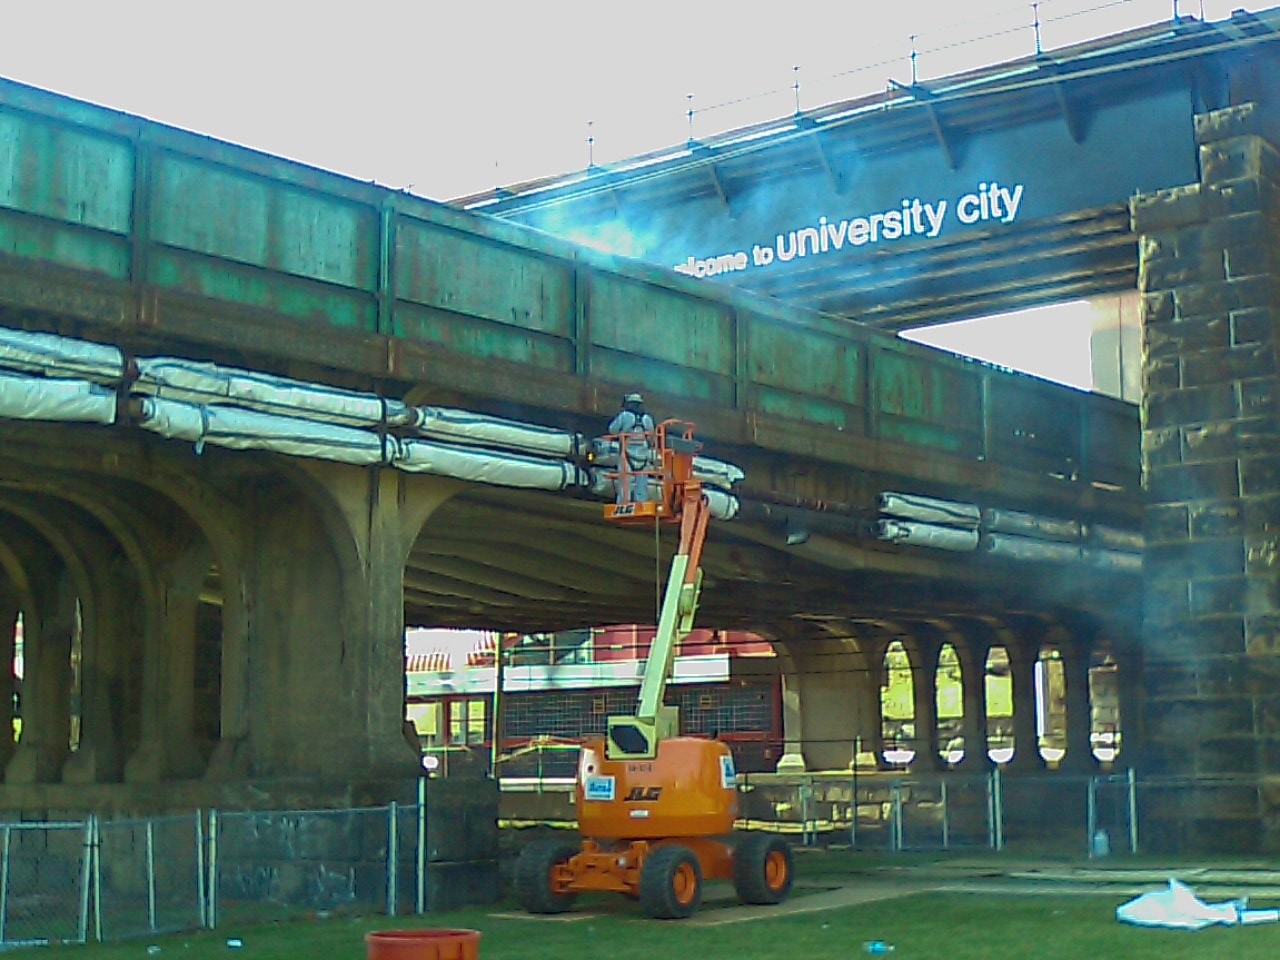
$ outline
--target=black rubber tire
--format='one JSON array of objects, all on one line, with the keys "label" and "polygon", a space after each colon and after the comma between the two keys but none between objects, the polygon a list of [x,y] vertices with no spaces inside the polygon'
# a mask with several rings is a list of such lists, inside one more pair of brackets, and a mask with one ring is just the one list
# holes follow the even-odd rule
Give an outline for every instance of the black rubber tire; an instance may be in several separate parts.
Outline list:
[{"label": "black rubber tire", "polygon": [[776,904],[785,899],[791,887],[794,869],[791,847],[784,839],[769,833],[753,833],[742,834],[736,843],[733,856],[734,887],[740,901],[746,904]]},{"label": "black rubber tire", "polygon": [[686,847],[678,845],[661,846],[649,853],[642,867],[639,886],[639,899],[642,910],[650,917],[656,919],[684,919],[695,913],[701,903],[703,887],[701,866],[695,854]]},{"label": "black rubber tire", "polygon": [[517,899],[523,909],[533,914],[554,914],[569,911],[576,900],[576,893],[554,893],[551,884],[551,871],[556,865],[568,862],[580,849],[578,845],[558,839],[544,839],[531,842],[522,849],[517,859],[514,872],[514,882]]}]

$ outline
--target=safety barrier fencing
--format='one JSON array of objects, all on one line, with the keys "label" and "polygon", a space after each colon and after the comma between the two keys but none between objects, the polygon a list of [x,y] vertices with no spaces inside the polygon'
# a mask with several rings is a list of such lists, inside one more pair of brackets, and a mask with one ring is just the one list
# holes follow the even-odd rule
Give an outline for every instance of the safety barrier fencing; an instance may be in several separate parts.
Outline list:
[{"label": "safety barrier fencing", "polygon": [[[254,923],[339,913],[400,915],[495,899],[498,893],[496,795],[486,808],[457,804],[455,790],[434,801],[423,780],[418,802],[349,809],[244,811],[202,810],[176,815],[114,820],[90,814],[82,820],[0,823],[0,951],[14,947],[119,940],[204,928],[236,932]],[[463,833],[462,822],[470,832],[464,847],[451,842]],[[466,860],[467,850],[478,851],[478,859]]]},{"label": "safety barrier fencing", "polygon": [[744,826],[797,835],[803,846],[846,844],[853,848],[885,850],[893,852],[980,849],[1096,856],[1113,851],[1138,852],[1138,782],[1132,771],[1116,775],[1010,775],[997,768],[985,774],[898,774],[882,772],[798,775],[742,775]]},{"label": "safety barrier fencing", "polygon": [[[401,915],[495,900],[499,895],[497,786],[491,780],[423,781],[418,802],[346,809],[251,811],[200,810],[186,814],[139,818],[0,823],[0,950],[19,946],[120,940],[206,927],[235,934],[251,924],[300,917],[324,918],[335,913]],[[1270,798],[1268,782],[1254,778],[1137,778],[1132,771],[1111,775],[1015,775],[996,769],[984,774],[884,772],[740,775],[740,829],[780,832],[798,845],[893,853],[982,850],[1092,858],[1140,851],[1142,838],[1194,818],[1195,810],[1238,810],[1242,824],[1257,822]],[[501,806],[541,794],[522,781],[519,790],[504,791]],[[467,804],[485,783],[493,794],[489,806]],[[560,779],[546,789],[563,795],[573,784]],[[448,786],[433,803],[425,784]]]}]

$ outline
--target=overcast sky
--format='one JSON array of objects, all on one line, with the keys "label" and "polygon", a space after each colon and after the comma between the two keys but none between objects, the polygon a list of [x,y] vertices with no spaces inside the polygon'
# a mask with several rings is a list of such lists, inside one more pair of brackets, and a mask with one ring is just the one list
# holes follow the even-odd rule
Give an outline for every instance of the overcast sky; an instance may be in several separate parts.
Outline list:
[{"label": "overcast sky", "polygon": [[[540,2],[367,0],[362,3],[221,0],[215,3],[172,0],[1,0],[0,75],[437,199],[448,199],[501,185],[586,167],[590,135],[598,164],[793,111],[797,100],[805,108],[910,80],[913,33],[920,79],[1034,52],[1033,3],[1002,0],[876,0],[749,2],[546,0]],[[1038,6],[1044,48],[1172,17],[1174,0],[1041,0]],[[1180,0],[1182,14],[1220,19],[1244,3],[1234,0]]]}]

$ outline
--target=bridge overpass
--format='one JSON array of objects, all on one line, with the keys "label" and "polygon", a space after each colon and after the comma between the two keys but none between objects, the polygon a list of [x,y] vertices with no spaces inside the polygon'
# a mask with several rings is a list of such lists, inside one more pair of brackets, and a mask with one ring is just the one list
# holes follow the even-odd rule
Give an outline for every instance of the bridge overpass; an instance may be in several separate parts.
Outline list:
[{"label": "bridge overpass", "polygon": [[[601,431],[623,391],[643,388],[655,413],[694,420],[710,454],[745,468],[738,519],[715,524],[708,548],[702,625],[754,629],[775,642],[786,666],[786,734],[794,760],[816,768],[847,765],[856,738],[878,738],[878,677],[888,643],[904,640],[920,673],[921,742],[929,743],[932,669],[945,642],[958,648],[966,678],[968,736],[978,737],[985,651],[1004,645],[1013,664],[1015,696],[1030,704],[1035,657],[1050,643],[1068,660],[1072,759],[1088,763],[1087,669],[1095,649],[1134,656],[1140,580],[1134,563],[1106,562],[1105,530],[1133,535],[1141,525],[1137,411],[1131,406],[934,351],[846,321],[575,247],[544,234],[24,86],[0,80],[0,326],[118,348],[125,359],[174,357],[352,390],[376,398],[467,410],[590,436]],[[120,398],[110,424],[55,423],[18,412],[0,425],[0,615],[25,627],[20,740],[0,739],[0,809],[206,802],[248,788],[317,797],[317,781],[350,798],[357,783],[403,781],[418,762],[402,737],[405,624],[532,630],[651,619],[657,553],[652,536],[606,528],[586,491],[533,492],[400,471],[164,439],[140,428],[129,374],[102,386]],[[911,520],[883,523],[880,495],[888,490],[937,498],[975,510],[963,552],[895,542]],[[1028,514],[1069,527],[1066,563],[1029,560],[1016,546]],[[1018,743],[1035,744],[1034,710],[1018,712]],[[1004,548],[996,512],[1015,519]]]}]

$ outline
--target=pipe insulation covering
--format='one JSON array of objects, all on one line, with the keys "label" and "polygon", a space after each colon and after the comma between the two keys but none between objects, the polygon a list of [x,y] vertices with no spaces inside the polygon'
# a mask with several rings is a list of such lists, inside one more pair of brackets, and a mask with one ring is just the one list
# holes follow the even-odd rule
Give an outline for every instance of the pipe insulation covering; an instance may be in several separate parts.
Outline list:
[{"label": "pipe insulation covering", "polygon": [[236,449],[257,449],[366,466],[386,462],[383,439],[376,434],[361,430],[230,407],[202,406],[156,397],[142,397],[140,405],[139,425],[166,438],[184,440],[195,443],[198,451],[205,443]]},{"label": "pipe insulation covering", "polygon": [[1078,541],[1081,535],[1081,526],[1077,521],[1046,517],[1025,512],[1000,508],[987,508],[982,511],[982,516],[985,527],[991,531],[1013,534],[1038,539],[1068,542]]},{"label": "pipe insulation covering", "polygon": [[478,445],[565,457],[579,456],[586,446],[582,435],[545,427],[451,408],[423,406],[410,408],[411,426],[423,436],[448,442],[465,442]]},{"label": "pipe insulation covering", "polygon": [[873,524],[872,530],[877,539],[893,543],[962,552],[974,551],[978,546],[979,538],[977,530],[969,530],[898,519],[881,519]]},{"label": "pipe insulation covering", "polygon": [[1021,561],[1069,563],[1078,563],[1083,559],[1080,545],[1053,541],[1041,540],[1000,533],[988,533],[984,539],[985,548],[994,556]]},{"label": "pipe insulation covering", "polygon": [[1090,541],[1105,549],[1126,552],[1139,553],[1143,551],[1145,541],[1142,533],[1120,529],[1103,525],[1091,524],[1086,527],[1086,533]]},{"label": "pipe insulation covering", "polygon": [[389,439],[397,448],[393,465],[402,470],[447,476],[466,481],[502,486],[555,491],[585,486],[588,481],[586,473],[574,464],[566,461],[554,461],[517,454],[439,444],[429,441],[413,439],[396,441]]},{"label": "pipe insulation covering", "polygon": [[383,438],[365,431],[225,407],[202,407],[154,397],[141,398],[140,426],[167,438],[191,441],[201,448],[205,443],[237,449],[255,449],[366,466],[385,463],[409,472],[430,473],[472,482],[533,489],[558,490],[581,486],[586,480],[584,472],[571,463],[477,449],[447,446],[414,439]]},{"label": "pipe insulation covering", "polygon": [[980,524],[981,512],[975,504],[950,501],[917,495],[885,491],[878,495],[879,512],[892,516],[952,527],[975,528]]},{"label": "pipe insulation covering", "polygon": [[64,380],[14,376],[0,373],[0,417],[17,419],[95,423],[107,425],[114,423],[116,418],[116,394],[109,388],[82,380]]},{"label": "pipe insulation covering", "polygon": [[348,427],[373,427],[385,423],[393,427],[413,422],[413,411],[399,400],[385,400],[376,396],[262,373],[169,357],[136,358],[138,378],[133,387],[134,391],[195,405],[232,404],[261,412],[321,421]]},{"label": "pipe insulation covering", "polygon": [[117,382],[122,378],[124,371],[123,354],[115,347],[49,334],[24,331],[0,326],[0,367],[42,373],[49,376],[80,378],[102,383]]}]

